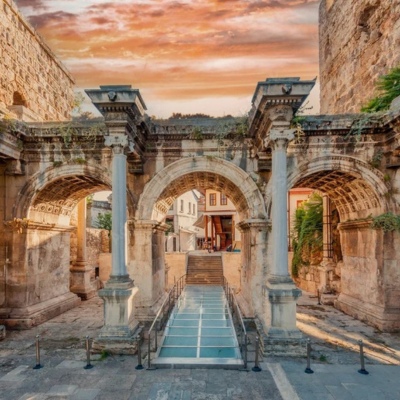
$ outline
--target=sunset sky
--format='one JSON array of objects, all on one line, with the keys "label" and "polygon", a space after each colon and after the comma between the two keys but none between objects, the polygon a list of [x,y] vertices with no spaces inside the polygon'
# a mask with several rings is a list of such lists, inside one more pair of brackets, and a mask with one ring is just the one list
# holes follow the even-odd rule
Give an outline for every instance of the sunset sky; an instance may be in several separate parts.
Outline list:
[{"label": "sunset sky", "polygon": [[252,96],[258,81],[264,81],[267,77],[298,76],[304,79],[311,79],[318,75],[318,0],[155,0],[122,0],[118,1],[92,0],[16,0],[19,8],[72,73],[79,88],[93,88],[103,84],[130,84],[141,91],[148,108],[148,114],[166,118],[173,112],[191,113],[200,112],[216,116],[228,114],[242,115],[250,109]]}]

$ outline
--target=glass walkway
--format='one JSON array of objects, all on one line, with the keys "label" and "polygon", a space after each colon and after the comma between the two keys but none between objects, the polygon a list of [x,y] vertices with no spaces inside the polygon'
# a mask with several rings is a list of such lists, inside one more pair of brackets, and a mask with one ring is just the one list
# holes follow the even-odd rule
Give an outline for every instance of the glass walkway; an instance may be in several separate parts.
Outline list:
[{"label": "glass walkway", "polygon": [[231,368],[242,368],[243,363],[230,312],[223,288],[218,286],[187,285],[177,303],[168,322],[155,358],[152,363],[155,367],[170,366],[204,367],[209,366]]}]

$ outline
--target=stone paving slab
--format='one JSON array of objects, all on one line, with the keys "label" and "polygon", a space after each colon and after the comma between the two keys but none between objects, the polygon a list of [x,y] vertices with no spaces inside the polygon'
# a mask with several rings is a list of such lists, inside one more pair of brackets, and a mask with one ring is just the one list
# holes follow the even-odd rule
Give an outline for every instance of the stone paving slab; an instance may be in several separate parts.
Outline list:
[{"label": "stone paving slab", "polygon": [[[97,298],[84,302],[78,307],[29,331],[8,331],[6,339],[0,342],[0,400],[120,400],[176,400],[255,400],[354,400],[400,400],[400,334],[384,334],[327,306],[316,306],[317,299],[304,295],[298,306],[299,327],[311,338],[313,347],[311,364],[314,374],[305,374],[306,359],[265,358],[261,365],[263,371],[256,373],[251,371],[254,361],[254,349],[249,352],[249,373],[233,370],[182,369],[136,370],[137,358],[133,356],[111,356],[99,355],[93,358],[94,369],[85,370],[86,360],[84,341],[86,334],[95,337],[102,325],[102,301]],[[366,352],[366,369],[371,373],[365,376],[358,373],[359,361],[357,343],[360,339],[364,341]],[[41,334],[41,363],[44,367],[38,371],[31,368],[35,365],[35,334]]]}]

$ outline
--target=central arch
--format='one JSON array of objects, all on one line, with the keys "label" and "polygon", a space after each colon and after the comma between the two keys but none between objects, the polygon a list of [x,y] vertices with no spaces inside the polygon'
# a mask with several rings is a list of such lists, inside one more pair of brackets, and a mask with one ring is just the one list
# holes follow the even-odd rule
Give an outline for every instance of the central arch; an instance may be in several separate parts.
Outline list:
[{"label": "central arch", "polygon": [[[242,242],[241,265],[248,265],[248,269],[253,268],[251,275],[246,284],[249,288],[256,284],[261,285],[262,280],[259,275],[263,273],[262,266],[262,251],[257,251],[256,241],[262,248],[266,241],[257,241],[255,237],[251,239],[250,225],[258,223],[257,228],[263,224],[267,225],[267,218],[264,199],[257,185],[250,175],[231,162],[215,157],[200,156],[185,158],[172,163],[157,173],[146,185],[139,199],[131,239],[130,261],[128,270],[140,290],[136,301],[137,313],[142,321],[149,317],[164,293],[165,259],[165,254],[163,222],[168,211],[176,198],[180,195],[193,189],[212,189],[227,195],[235,206],[241,221],[248,227],[241,230],[246,230],[245,238]],[[253,231],[258,233],[259,229],[254,227]],[[250,289],[246,292],[251,293]]]},{"label": "central arch", "polygon": [[236,207],[242,219],[267,219],[264,200],[256,184],[250,175],[232,163],[220,158],[207,157],[192,157],[176,161],[157,173],[145,187],[139,201],[136,216],[136,220],[153,220],[161,222],[176,197],[178,191],[182,193],[191,189],[198,187],[216,190],[228,195]]}]

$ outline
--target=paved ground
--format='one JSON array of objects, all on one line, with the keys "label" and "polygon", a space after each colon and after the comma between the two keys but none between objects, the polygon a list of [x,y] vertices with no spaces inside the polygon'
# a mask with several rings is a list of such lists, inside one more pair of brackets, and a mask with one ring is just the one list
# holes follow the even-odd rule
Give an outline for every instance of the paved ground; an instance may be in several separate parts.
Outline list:
[{"label": "paved ground", "polygon": [[[132,356],[115,356],[97,355],[93,361],[94,369],[85,370],[84,335],[95,336],[102,324],[102,301],[97,298],[85,302],[81,306],[30,331],[8,332],[6,340],[0,342],[0,399],[13,400],[23,400],[77,399],[84,400],[155,399],[160,400],[185,399],[253,399],[314,400],[335,399],[339,400],[356,399],[400,399],[400,334],[383,334],[364,324],[338,312],[331,307],[317,305],[317,299],[305,294],[299,302],[298,311],[299,328],[313,341],[312,374],[305,374],[305,359],[263,359],[261,372],[252,372],[254,351],[250,351],[249,371],[190,369],[167,369],[151,371],[135,369],[137,358]],[[371,374],[363,376],[357,372],[359,368],[358,340],[364,340],[366,355],[366,368]],[[35,363],[35,334],[41,334],[43,369],[33,370]]]}]

